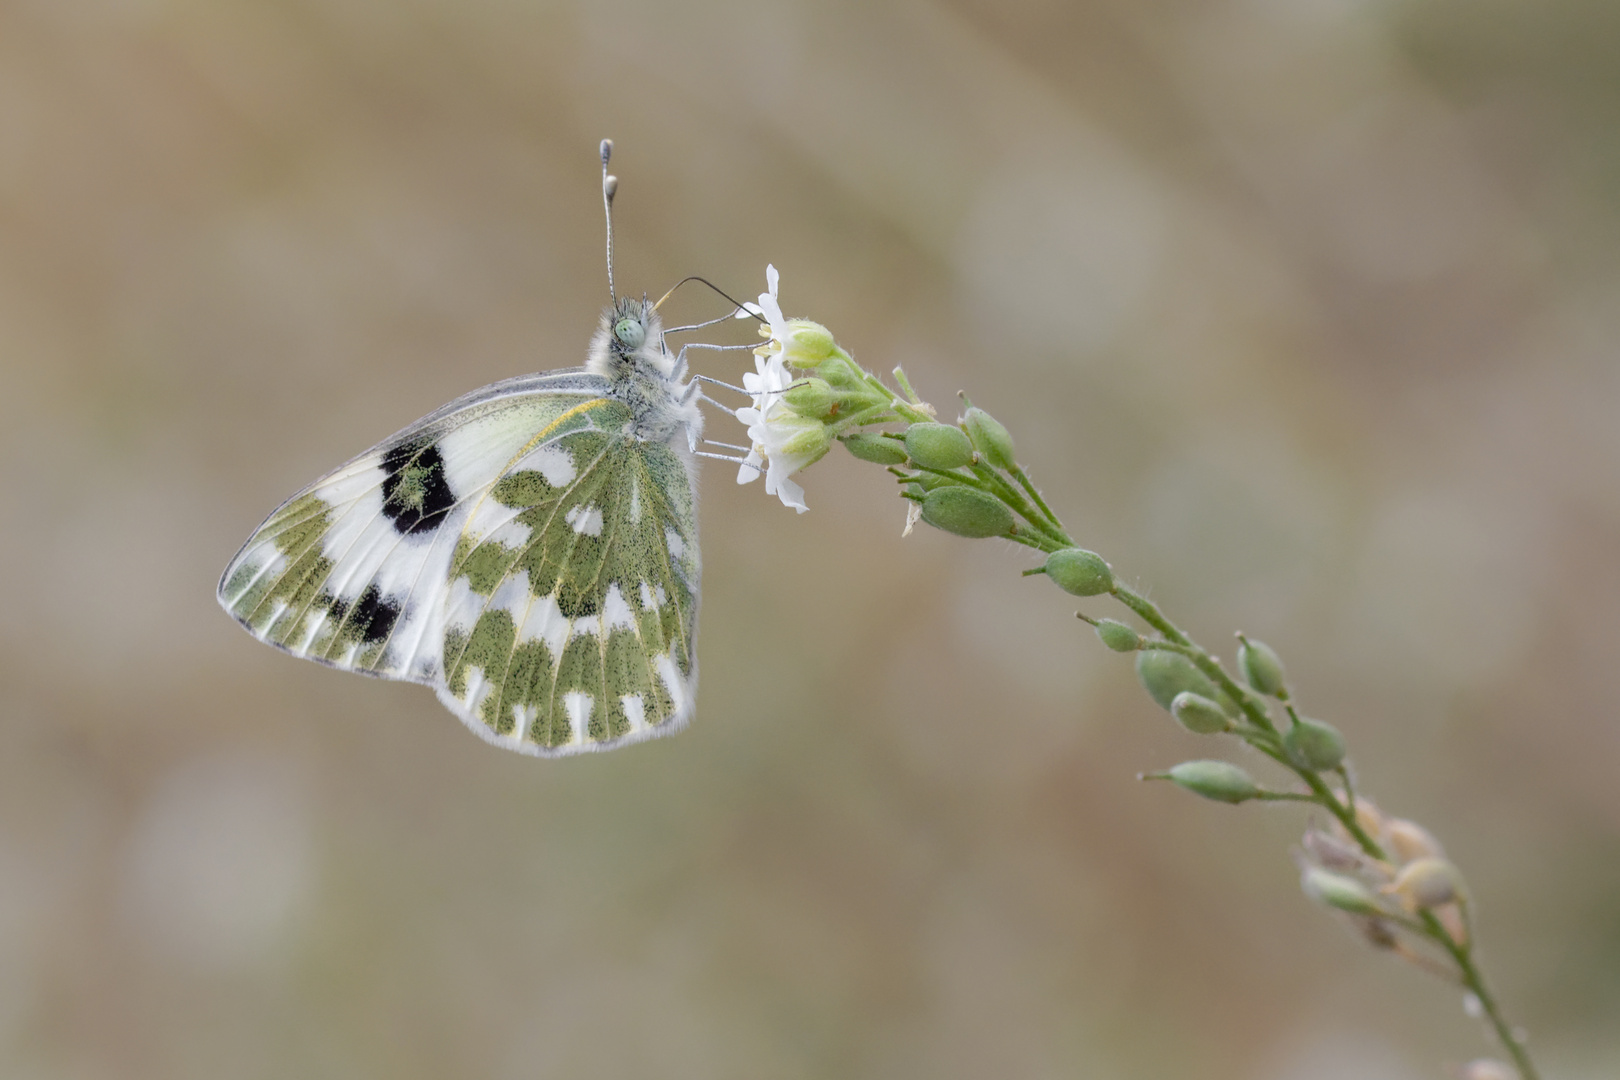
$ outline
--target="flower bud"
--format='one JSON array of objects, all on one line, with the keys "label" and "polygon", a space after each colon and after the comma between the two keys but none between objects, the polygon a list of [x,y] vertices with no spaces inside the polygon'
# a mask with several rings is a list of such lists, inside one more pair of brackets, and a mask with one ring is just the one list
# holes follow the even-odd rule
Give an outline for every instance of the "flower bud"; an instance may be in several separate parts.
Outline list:
[{"label": "flower bud", "polygon": [[1307,718],[1301,718],[1282,736],[1283,748],[1289,760],[1297,767],[1314,771],[1327,771],[1338,767],[1346,755],[1346,745],[1343,736],[1331,725]]},{"label": "flower bud", "polygon": [[930,490],[922,504],[921,515],[923,520],[937,528],[963,537],[980,538],[1005,535],[1012,529],[1014,522],[1011,511],[997,498],[979,489],[958,484],[950,484]]},{"label": "flower bud", "polygon": [[967,434],[955,426],[929,421],[913,423],[904,433],[905,446],[912,461],[923,467],[941,470],[955,469],[970,464],[974,456],[973,446]]},{"label": "flower bud", "polygon": [[848,389],[864,386],[864,381],[860,373],[853,364],[841,357],[833,355],[816,365],[817,376],[825,380],[834,388]]},{"label": "flower bud", "polygon": [[1459,1080],[1517,1080],[1519,1074],[1505,1063],[1494,1059],[1476,1059],[1463,1066],[1458,1073]]},{"label": "flower bud", "polygon": [[1458,899],[1462,889],[1461,875],[1452,864],[1440,858],[1426,857],[1415,860],[1403,868],[1386,891],[1398,896],[1409,908],[1423,910],[1438,907]]},{"label": "flower bud", "polygon": [[1142,648],[1145,639],[1129,625],[1110,619],[1104,618],[1096,621],[1095,628],[1098,636],[1109,649],[1119,652],[1131,652]]},{"label": "flower bud", "polygon": [[877,434],[865,433],[855,433],[841,437],[840,441],[844,444],[851,454],[861,460],[883,465],[898,465],[907,460],[907,455],[901,443]]},{"label": "flower bud", "polygon": [[1258,797],[1260,788],[1245,770],[1229,762],[1210,760],[1183,762],[1169,770],[1165,776],[1180,787],[1212,800],[1234,804]]},{"label": "flower bud", "polygon": [[1169,650],[1156,648],[1142,651],[1136,659],[1136,670],[1140,683],[1161,707],[1169,710],[1175,697],[1183,691],[1190,691],[1210,699],[1218,699],[1216,686],[1186,656]]},{"label": "flower bud", "polygon": [[961,423],[971,440],[973,446],[991,465],[1004,470],[1010,470],[1016,467],[1013,441],[1007,429],[982,409],[969,406],[962,418]]},{"label": "flower bud", "polygon": [[1388,847],[1398,863],[1408,863],[1420,858],[1429,857],[1444,858],[1444,852],[1440,844],[1427,830],[1412,822],[1402,819],[1391,819],[1386,823],[1385,832]]},{"label": "flower bud", "polygon": [[833,336],[823,325],[804,319],[790,319],[788,323],[789,329],[784,348],[784,360],[790,365],[804,369],[815,368],[831,357],[836,348]]},{"label": "flower bud", "polygon": [[1384,913],[1374,893],[1359,880],[1311,865],[1304,870],[1301,880],[1302,891],[1312,899],[1327,906],[1357,915],[1378,915]]},{"label": "flower bud", "polygon": [[1171,704],[1171,713],[1184,728],[1196,734],[1212,734],[1229,730],[1231,722],[1218,703],[1191,691],[1182,691],[1176,695]]},{"label": "flower bud", "polygon": [[1111,592],[1114,584],[1110,566],[1096,553],[1076,548],[1066,548],[1049,554],[1044,566],[1045,573],[1063,590],[1074,595],[1088,597]]},{"label": "flower bud", "polygon": [[1248,685],[1259,693],[1271,696],[1278,696],[1285,689],[1285,678],[1281,662],[1276,652],[1262,642],[1242,639],[1238,653],[1238,665]]},{"label": "flower bud", "polygon": [[782,399],[792,411],[801,416],[820,420],[829,417],[834,409],[835,399],[832,388],[824,379],[813,377],[798,381],[783,393]]},{"label": "flower bud", "polygon": [[794,432],[783,443],[778,452],[788,458],[803,459],[798,468],[804,468],[818,460],[829,451],[832,439],[829,429],[823,423],[808,418],[795,416],[782,418],[776,421],[777,426]]}]

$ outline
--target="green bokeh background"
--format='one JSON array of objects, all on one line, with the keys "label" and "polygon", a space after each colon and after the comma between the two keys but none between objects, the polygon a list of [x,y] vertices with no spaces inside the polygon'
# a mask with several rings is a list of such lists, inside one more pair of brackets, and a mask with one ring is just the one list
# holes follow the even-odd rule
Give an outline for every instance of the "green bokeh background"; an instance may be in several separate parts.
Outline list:
[{"label": "green bokeh background", "polygon": [[[703,477],[704,599],[698,720],[681,736],[586,760],[536,762],[484,746],[423,692],[301,664],[250,641],[213,604],[217,572],[265,513],[318,474],[458,393],[517,373],[578,363],[603,301],[596,141],[618,141],[619,283],[656,295],[690,272],[752,295],[774,261],[788,312],[823,320],[869,368],[906,366],[923,394],[947,408],[962,388],[1014,430],[1024,458],[1075,533],[1222,653],[1238,627],[1281,648],[1308,711],[1342,727],[1373,797],[1437,831],[1472,880],[1487,967],[1553,1078],[1609,1078],[1620,1066],[1620,737],[1613,684],[1620,628],[1620,7],[1600,0],[1250,0],[662,3],[489,0],[10,0],[0,5],[0,635],[0,1074],[32,1080],[247,1077],[831,1077],[1416,1080],[1487,1049],[1454,992],[1360,943],[1299,895],[1287,853],[1305,820],[1299,809],[1220,807],[1133,777],[1213,750],[1160,713],[1016,549],[925,532],[900,539],[903,510],[882,472],[837,452],[802,476],[812,512],[797,517],[717,465]],[[677,317],[717,313],[695,290],[672,302]],[[697,370],[734,380],[738,358],[708,354]]]}]

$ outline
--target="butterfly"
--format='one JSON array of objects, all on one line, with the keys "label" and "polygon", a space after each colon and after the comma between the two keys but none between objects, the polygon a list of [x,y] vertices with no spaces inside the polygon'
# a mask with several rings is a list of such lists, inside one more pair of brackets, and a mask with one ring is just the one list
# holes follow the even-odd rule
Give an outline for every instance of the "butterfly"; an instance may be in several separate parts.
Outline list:
[{"label": "butterfly", "polygon": [[[266,519],[229,563],[219,584],[218,600],[252,635],[295,655],[361,674],[425,684],[473,731],[494,744],[528,754],[558,756],[613,748],[680,730],[693,716],[697,677],[695,648],[701,568],[696,523],[696,450],[703,423],[696,381],[685,381],[685,360],[669,353],[654,304],[615,296],[590,343],[584,366],[506,379],[458,398],[384,440],[294,495]],[[611,291],[611,205],[617,181],[605,172],[612,143],[603,141],[602,155]]]}]

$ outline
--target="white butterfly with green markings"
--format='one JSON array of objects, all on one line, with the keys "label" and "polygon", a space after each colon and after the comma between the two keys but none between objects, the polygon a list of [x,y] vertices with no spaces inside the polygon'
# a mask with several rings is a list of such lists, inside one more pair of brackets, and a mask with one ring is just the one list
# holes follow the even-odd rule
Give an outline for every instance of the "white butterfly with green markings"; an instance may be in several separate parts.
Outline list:
[{"label": "white butterfly with green markings", "polygon": [[[227,567],[219,587],[219,602],[256,637],[291,653],[343,669],[432,686],[445,706],[483,738],[509,749],[545,757],[608,749],[677,731],[693,717],[697,674],[695,651],[700,569],[696,522],[695,453],[702,426],[696,383],[684,381],[686,364],[667,350],[658,316],[646,301],[619,298],[604,313],[583,367],[517,377],[474,391],[421,419],[293,496],[262,524]],[[610,207],[615,182],[604,174],[610,144],[603,143],[604,193]]]}]

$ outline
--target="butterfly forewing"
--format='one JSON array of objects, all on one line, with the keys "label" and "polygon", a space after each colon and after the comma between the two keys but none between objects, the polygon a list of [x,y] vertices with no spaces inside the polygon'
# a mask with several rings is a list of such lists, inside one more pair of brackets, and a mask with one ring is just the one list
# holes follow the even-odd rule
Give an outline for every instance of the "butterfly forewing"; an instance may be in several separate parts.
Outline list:
[{"label": "butterfly forewing", "polygon": [[676,448],[632,434],[630,412],[598,375],[568,372],[507,381],[451,403],[296,495],[263,524],[227,569],[219,591],[222,603],[261,640],[338,667],[433,685],[443,703],[479,734],[508,748],[548,755],[602,749],[676,730],[691,718],[696,675],[694,651],[699,573],[691,460]]}]

